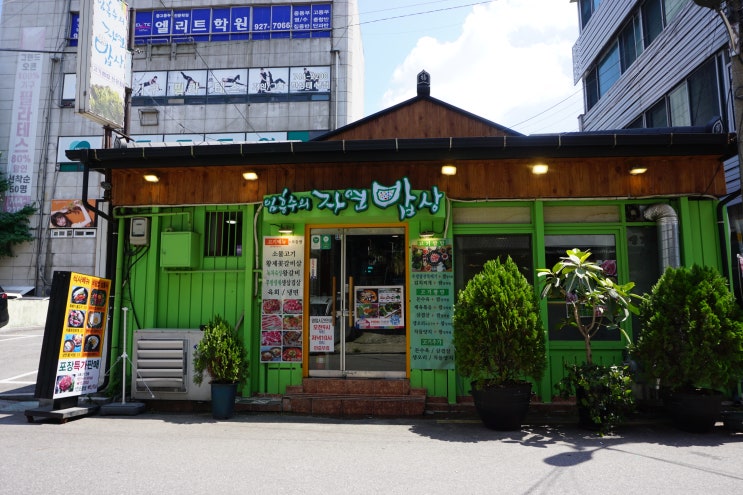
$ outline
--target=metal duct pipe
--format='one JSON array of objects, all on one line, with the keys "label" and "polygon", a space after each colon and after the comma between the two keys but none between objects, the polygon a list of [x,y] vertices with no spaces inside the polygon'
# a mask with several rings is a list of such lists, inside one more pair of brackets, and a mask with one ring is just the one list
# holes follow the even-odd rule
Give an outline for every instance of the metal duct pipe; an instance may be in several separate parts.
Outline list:
[{"label": "metal duct pipe", "polygon": [[647,208],[643,215],[646,220],[651,221],[655,221],[657,225],[659,257],[661,274],[669,267],[680,267],[679,231],[678,233],[678,216],[675,210],[670,206],[666,204],[656,204]]}]

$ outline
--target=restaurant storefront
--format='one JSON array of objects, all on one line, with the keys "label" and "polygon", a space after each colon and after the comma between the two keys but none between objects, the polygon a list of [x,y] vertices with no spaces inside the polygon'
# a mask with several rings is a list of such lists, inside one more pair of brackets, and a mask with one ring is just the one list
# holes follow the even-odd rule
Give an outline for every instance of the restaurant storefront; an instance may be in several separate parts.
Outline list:
[{"label": "restaurant storefront", "polygon": [[[522,136],[422,94],[410,101],[314,142],[296,143],[198,145],[166,148],[135,146],[114,150],[80,150],[72,152],[88,170],[99,170],[111,176],[113,217],[117,220],[115,290],[118,296],[112,309],[111,355],[118,355],[122,331],[131,339],[140,329],[195,329],[218,313],[238,328],[250,358],[250,380],[241,386],[241,395],[280,394],[310,378],[409,380],[410,385],[453,403],[470,392],[467,378],[457,375],[450,317],[456,294],[489,258],[511,256],[528,279],[537,286],[536,268],[552,266],[569,248],[587,249],[618,282],[635,281],[639,292],[648,291],[667,264],[707,264],[725,271],[727,236],[725,210],[719,206],[726,184],[718,172],[723,158],[736,150],[729,136],[694,128],[682,133],[631,133]],[[566,363],[582,359],[583,339],[558,323],[565,317],[565,301],[542,301],[541,314],[547,336],[548,371],[534,389],[540,400],[550,401]],[[594,360],[607,364],[625,361],[626,342],[619,331],[603,330],[595,337]],[[159,175],[159,183],[142,185],[143,171]],[[536,176],[534,163],[548,163],[549,173]],[[623,329],[632,337],[639,323],[629,320]],[[131,310],[125,329],[120,317],[122,306]],[[456,175],[441,174],[442,164],[456,168]],[[134,225],[144,227],[146,240],[135,235]],[[629,172],[640,165],[648,171],[640,176]],[[450,137],[460,131],[475,137]],[[248,170],[254,173],[249,181],[241,179]]]}]

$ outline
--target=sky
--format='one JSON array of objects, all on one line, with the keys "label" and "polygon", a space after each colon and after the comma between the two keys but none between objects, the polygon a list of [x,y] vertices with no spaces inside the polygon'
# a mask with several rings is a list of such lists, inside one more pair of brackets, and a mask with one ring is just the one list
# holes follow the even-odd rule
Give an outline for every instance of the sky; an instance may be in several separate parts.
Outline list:
[{"label": "sky", "polygon": [[364,116],[369,115],[416,96],[416,75],[423,69],[431,75],[431,96],[496,123],[525,134],[535,134],[578,131],[578,117],[583,111],[582,83],[573,84],[572,48],[579,35],[577,5],[567,0],[499,0],[484,2],[469,0],[358,0],[365,65],[365,91]]}]

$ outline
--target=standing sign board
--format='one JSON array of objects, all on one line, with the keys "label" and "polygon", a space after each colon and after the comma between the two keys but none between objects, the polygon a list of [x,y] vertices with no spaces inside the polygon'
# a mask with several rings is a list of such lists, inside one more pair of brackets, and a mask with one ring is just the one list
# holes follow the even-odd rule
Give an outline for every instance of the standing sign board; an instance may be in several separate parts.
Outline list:
[{"label": "standing sign board", "polygon": [[107,315],[107,303],[110,286],[110,280],[77,273],[73,273],[67,294],[65,318],[58,356],[58,363],[53,398],[58,398],[92,393],[97,391],[101,370],[102,351],[104,342],[104,325]]},{"label": "standing sign board", "polygon": [[43,407],[25,412],[29,419],[35,416],[56,417],[65,420],[69,417],[84,414],[95,408],[75,408],[79,396],[97,392],[105,376],[108,305],[111,287],[111,280],[80,273],[58,271],[54,273],[36,383],[35,396]]}]

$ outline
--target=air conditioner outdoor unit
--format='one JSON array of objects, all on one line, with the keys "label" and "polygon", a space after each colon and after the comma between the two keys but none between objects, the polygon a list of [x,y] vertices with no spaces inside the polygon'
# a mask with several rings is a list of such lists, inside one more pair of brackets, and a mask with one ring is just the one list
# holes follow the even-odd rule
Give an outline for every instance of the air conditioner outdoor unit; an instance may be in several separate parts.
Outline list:
[{"label": "air conditioner outdoor unit", "polygon": [[203,334],[202,330],[186,329],[135,329],[132,350],[132,365],[131,396],[136,399],[181,400],[211,400],[211,389],[207,379],[200,385],[193,384],[193,353]]}]

